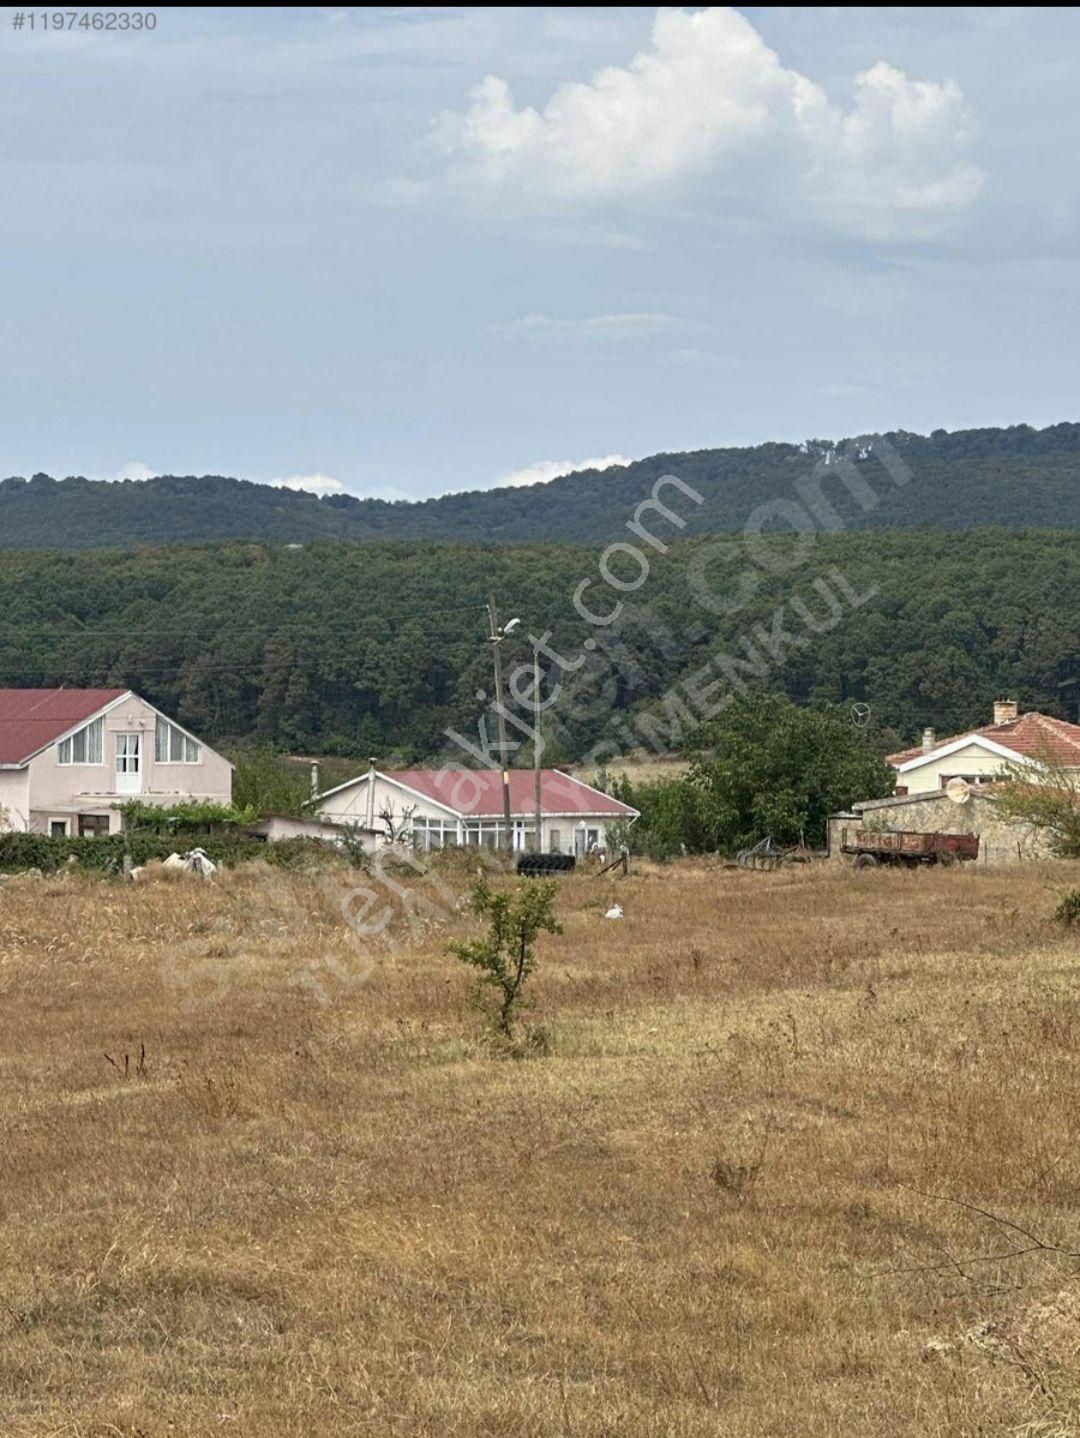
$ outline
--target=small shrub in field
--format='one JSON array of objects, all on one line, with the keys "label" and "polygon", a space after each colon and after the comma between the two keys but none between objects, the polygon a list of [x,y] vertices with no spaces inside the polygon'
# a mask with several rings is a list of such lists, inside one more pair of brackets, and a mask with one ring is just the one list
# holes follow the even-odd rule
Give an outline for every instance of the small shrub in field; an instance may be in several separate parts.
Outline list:
[{"label": "small shrub in field", "polygon": [[1054,916],[1056,920],[1066,927],[1071,927],[1080,922],[1080,890],[1074,889],[1065,894],[1058,905]]},{"label": "small shrub in field", "polygon": [[513,1036],[518,1006],[523,1001],[523,989],[536,964],[534,945],[539,932],[561,933],[561,927],[555,918],[553,909],[556,886],[553,881],[524,881],[512,892],[494,893],[482,877],[472,890],[471,905],[474,912],[490,921],[488,934],[484,938],[451,945],[450,952],[462,961],[478,970],[480,983],[496,990],[497,1005],[491,1016],[499,1033],[508,1038]]}]

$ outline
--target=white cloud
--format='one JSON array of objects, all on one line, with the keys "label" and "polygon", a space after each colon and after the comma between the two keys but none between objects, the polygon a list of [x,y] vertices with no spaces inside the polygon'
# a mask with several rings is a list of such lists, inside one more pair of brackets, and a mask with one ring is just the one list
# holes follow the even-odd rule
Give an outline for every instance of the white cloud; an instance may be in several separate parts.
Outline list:
[{"label": "white cloud", "polygon": [[103,477],[111,481],[122,481],[126,480],[142,482],[158,477],[160,472],[141,461],[129,461],[115,474]]},{"label": "white cloud", "polygon": [[526,467],[503,475],[497,481],[495,487],[517,487],[548,482],[561,476],[586,470],[605,470],[612,467],[626,466],[634,461],[618,453],[604,456],[576,461],[560,461],[546,460],[538,461]]},{"label": "white cloud", "polygon": [[782,64],[748,20],[734,8],[716,7],[701,10],[661,9],[655,17],[650,48],[635,55],[628,65],[603,68],[590,82],[560,84],[542,109],[516,106],[507,80],[489,74],[473,90],[465,113],[444,112],[435,126],[434,142],[450,159],[452,176],[459,182],[538,201],[618,200],[665,191],[710,176],[728,197],[761,195],[797,206],[808,202],[840,222],[870,233],[887,233],[903,222],[964,208],[978,195],[983,174],[964,158],[977,127],[955,81],[917,81],[883,61],[854,77],[854,102],[847,110],[833,103],[817,83]]},{"label": "white cloud", "polygon": [[273,479],[266,481],[271,487],[296,491],[307,492],[322,496],[347,492],[345,484],[337,479],[319,472],[312,474]]}]

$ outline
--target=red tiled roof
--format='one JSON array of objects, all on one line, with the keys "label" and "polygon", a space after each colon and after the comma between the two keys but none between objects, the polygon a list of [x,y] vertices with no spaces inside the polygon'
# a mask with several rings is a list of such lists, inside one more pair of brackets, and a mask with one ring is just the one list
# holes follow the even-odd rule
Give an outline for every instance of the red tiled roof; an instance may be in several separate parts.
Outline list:
[{"label": "red tiled roof", "polygon": [[[474,817],[497,817],[503,814],[502,774],[496,770],[406,770],[386,773],[385,777],[398,782],[430,799],[443,804],[463,815]],[[541,805],[543,813],[550,815],[595,815],[615,817],[633,817],[638,811],[556,769],[541,770]],[[535,815],[535,778],[532,770],[510,770],[511,813],[519,818]]]},{"label": "red tiled roof", "polygon": [[1029,712],[1011,720],[986,726],[961,734],[937,740],[928,751],[918,746],[889,755],[888,762],[895,767],[913,759],[928,755],[950,744],[979,736],[991,739],[1018,754],[1039,761],[1059,764],[1069,767],[1080,767],[1080,727],[1063,720],[1036,712]]},{"label": "red tiled roof", "polygon": [[128,693],[125,689],[0,689],[0,764],[18,766],[75,725],[92,717],[106,705]]}]

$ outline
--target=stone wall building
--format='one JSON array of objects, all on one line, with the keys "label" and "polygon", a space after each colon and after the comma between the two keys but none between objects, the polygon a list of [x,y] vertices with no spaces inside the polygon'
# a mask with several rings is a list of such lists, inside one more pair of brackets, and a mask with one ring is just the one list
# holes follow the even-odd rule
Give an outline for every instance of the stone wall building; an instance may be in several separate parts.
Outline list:
[{"label": "stone wall building", "polygon": [[845,859],[842,849],[844,831],[861,828],[976,835],[981,839],[978,863],[994,865],[1050,857],[1050,849],[1044,837],[1025,823],[1004,816],[994,801],[993,793],[971,788],[960,803],[941,789],[858,802],[848,812],[830,816],[828,831],[830,860]]}]

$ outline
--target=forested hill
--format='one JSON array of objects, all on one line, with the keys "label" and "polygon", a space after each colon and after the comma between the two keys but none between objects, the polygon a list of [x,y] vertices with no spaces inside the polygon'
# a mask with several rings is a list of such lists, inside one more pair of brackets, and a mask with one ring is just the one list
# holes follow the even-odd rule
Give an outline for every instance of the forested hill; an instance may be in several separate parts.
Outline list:
[{"label": "forested hill", "polygon": [[[598,578],[599,547],[312,543],[297,549],[263,543],[69,553],[0,554],[0,686],[113,685],[133,687],[209,739],[255,738],[291,749],[406,762],[444,754],[448,724],[477,740],[481,691],[492,687],[483,597],[493,587],[505,616],[523,620],[505,642],[505,674],[532,659],[528,635],[545,633],[571,670],[544,665],[563,690],[544,718],[559,762],[581,758],[600,740],[631,748],[642,715],[700,709],[723,693],[735,661],[746,682],[784,691],[797,702],[866,702],[883,749],[916,740],[926,723],[948,733],[988,718],[993,700],[1006,692],[1028,706],[1075,718],[1080,695],[1080,549],[1075,534],[997,529],[955,534],[903,531],[817,535],[812,543],[774,535],[752,546],[707,538],[680,540],[654,559],[641,590],[617,593]],[[589,578],[588,598],[600,613],[620,599],[626,604],[611,628],[590,627],[574,610],[573,594]]]},{"label": "forested hill", "polygon": [[[834,443],[822,441],[656,455],[621,468],[576,473],[542,485],[456,494],[416,503],[397,503],[339,495],[322,498],[226,477],[173,477],[113,483],[39,475],[0,481],[0,549],[76,549],[237,539],[276,541],[403,539],[462,540],[488,543],[533,541],[592,542],[613,539],[661,474],[674,474],[705,496],[702,504],[684,501],[677,507],[687,520],[686,534],[740,530],[760,504],[797,497],[797,484],[828,456],[849,453],[875,494],[875,503],[855,500],[837,477],[824,488],[844,528],[934,528],[954,531],[980,526],[1080,528],[1080,424],[1063,423],[1038,431],[1026,425],[919,436],[903,432]],[[880,462],[883,438],[911,471],[911,481],[897,486]]]}]

